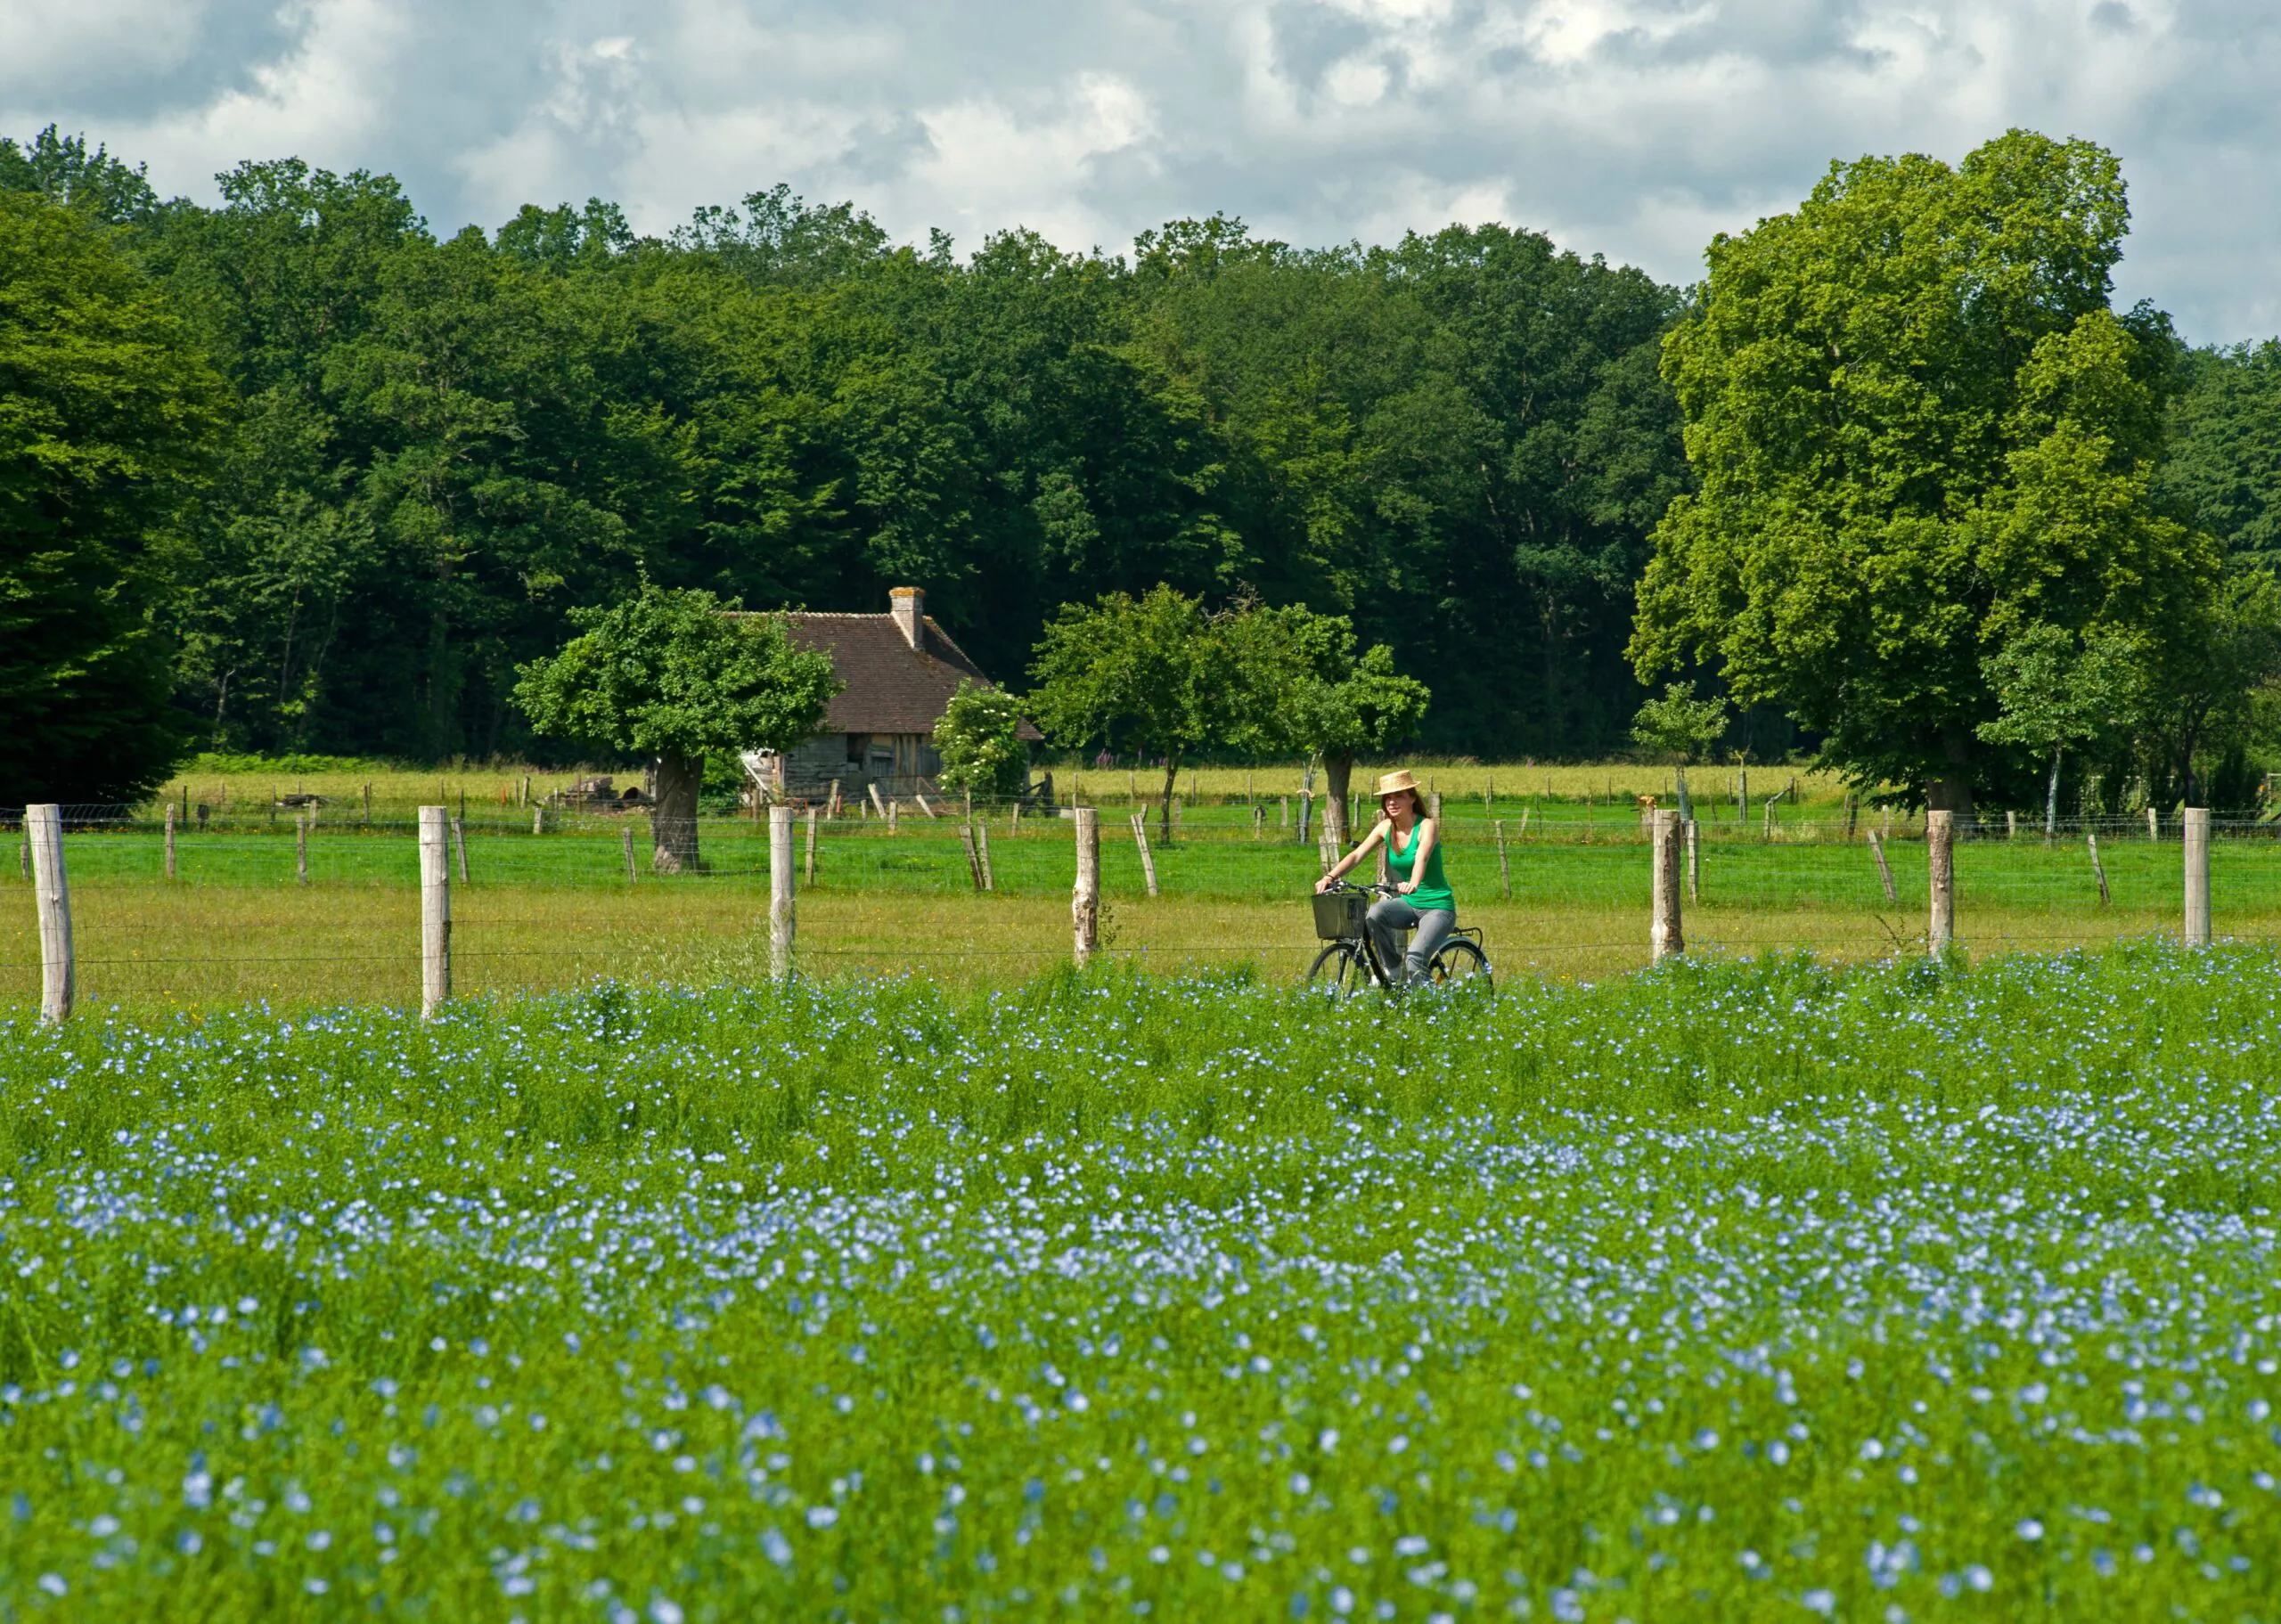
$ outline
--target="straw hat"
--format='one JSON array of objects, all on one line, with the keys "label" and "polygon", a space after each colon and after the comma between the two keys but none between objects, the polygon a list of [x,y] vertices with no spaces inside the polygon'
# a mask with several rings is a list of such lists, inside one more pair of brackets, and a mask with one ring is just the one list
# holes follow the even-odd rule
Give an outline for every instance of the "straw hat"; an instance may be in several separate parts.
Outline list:
[{"label": "straw hat", "polygon": [[1377,784],[1376,797],[1381,799],[1389,795],[1405,791],[1419,794],[1421,789],[1413,775],[1408,770],[1399,770],[1381,776]]}]

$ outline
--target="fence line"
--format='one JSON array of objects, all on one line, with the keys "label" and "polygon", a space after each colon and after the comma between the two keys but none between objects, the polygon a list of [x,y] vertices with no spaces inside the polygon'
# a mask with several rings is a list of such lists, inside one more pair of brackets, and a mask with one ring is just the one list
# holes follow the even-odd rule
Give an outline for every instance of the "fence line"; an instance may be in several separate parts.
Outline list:
[{"label": "fence line", "polygon": [[[1611,952],[1660,960],[1688,951],[1681,902],[1700,907],[1700,825],[1667,808],[1649,809],[1650,851],[1642,857],[1613,842],[1606,855],[1644,883],[1647,896],[1606,910],[1614,918],[1647,902],[1634,939],[1538,940],[1515,945],[1524,959],[1554,952]],[[588,957],[578,951],[469,948],[454,941],[451,886],[454,866],[465,884],[470,869],[464,823],[444,805],[418,809],[421,1013],[432,1019],[453,996],[453,959],[480,962]],[[43,1019],[67,1020],[73,1007],[77,967],[65,861],[67,829],[85,853],[96,854],[143,824],[75,827],[65,808],[47,804],[24,812],[25,857],[37,895]],[[769,975],[781,981],[802,961],[1046,960],[1059,955],[1048,947],[796,944],[794,807],[768,809]],[[1068,822],[1073,870],[1071,955],[1076,963],[1196,953],[1309,952],[1305,939],[1230,939],[1223,930],[1204,938],[1108,946],[1099,940],[1103,912],[1098,809],[1082,807]],[[1872,910],[1882,934],[1863,929],[1807,932],[1820,940],[1903,945],[1913,939],[1937,955],[1957,940],[1959,902],[1969,911],[1974,894],[1959,894],[1952,817],[1936,811],[1926,817],[1924,931],[1905,934]],[[2212,941],[2211,854],[2214,834],[2228,827],[2192,807],[2178,821],[2181,938],[2192,945]],[[407,963],[408,954],[89,956],[86,965],[159,971],[212,965]],[[977,890],[994,891],[984,816],[941,820],[930,839],[961,843]],[[1745,914],[1713,907],[1713,929],[1697,933],[1696,947],[1785,945],[1784,942],[1731,930]],[[2010,943],[2091,940],[2101,931],[2021,929],[2015,925],[1992,926],[1984,940]],[[1895,881],[1882,830],[1863,831],[1889,906],[1897,907]],[[1159,894],[1146,823],[1133,814],[1135,845],[1149,897]],[[305,812],[296,816],[297,880],[308,883],[308,841],[319,820]],[[805,811],[805,874],[812,883],[819,872],[819,812]],[[2084,835],[2104,911],[2111,899],[2095,831]],[[1510,894],[1509,853],[1500,820],[1490,835],[1504,889]],[[1172,851],[1256,848],[1180,839]],[[1008,835],[1024,850],[1059,845],[1019,836],[1010,815]],[[511,882],[483,894],[554,894]],[[558,826],[538,838],[559,847],[577,836]],[[0,958],[0,968],[23,967],[35,961]],[[633,829],[617,826],[630,859]],[[163,833],[176,833],[177,820],[167,818]],[[2002,908],[2000,885],[1989,894]]]}]

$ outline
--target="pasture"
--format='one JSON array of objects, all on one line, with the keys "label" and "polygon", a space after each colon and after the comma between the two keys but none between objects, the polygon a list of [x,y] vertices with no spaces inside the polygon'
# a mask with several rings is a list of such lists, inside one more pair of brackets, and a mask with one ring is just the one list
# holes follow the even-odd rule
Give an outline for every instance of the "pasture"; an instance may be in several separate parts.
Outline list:
[{"label": "pasture", "polygon": [[[162,828],[153,817],[78,827],[65,836],[83,1005],[137,1010],[264,1001],[279,1009],[411,1000],[417,988],[417,859],[410,825],[383,805],[367,823],[356,800],[322,808],[307,838],[305,884],[293,811],[235,805],[177,831],[176,877],[166,878]],[[535,834],[531,812],[470,796],[464,820],[467,882],[453,877],[454,986],[478,995],[559,990],[604,979],[646,984],[711,984],[764,974],[769,882],[765,831],[744,817],[704,819],[705,874],[652,874],[646,816],[548,812]],[[906,803],[893,832],[880,818],[820,820],[813,881],[800,830],[797,964],[813,979],[908,971],[959,985],[1012,984],[1067,959],[1071,825],[1050,813],[983,808],[993,889],[977,894],[953,813],[929,820]],[[1598,977],[1646,963],[1649,858],[1632,804],[1505,798],[1444,796],[1444,847],[1464,920],[1486,931],[1494,963],[1507,974]],[[1886,820],[1812,804],[1747,815],[1706,798],[1699,804],[1699,874],[1685,910],[1690,951],[1725,959],[1798,948],[1852,959],[1881,958],[1923,940],[1927,889],[1921,830],[1898,816],[1884,848],[1894,887],[1889,899],[1866,835]],[[1102,868],[1108,955],[1157,971],[1248,967],[1272,982],[1301,976],[1316,950],[1304,899],[1318,870],[1316,853],[1266,794],[1183,806],[1173,841],[1148,826],[1160,894],[1149,897],[1124,807],[1103,808]],[[1959,939],[1969,952],[2049,950],[2179,930],[2181,884],[2177,827],[2133,820],[2101,828],[2097,869],[2080,828],[2047,845],[2032,828],[2008,838],[2001,822],[1957,847]],[[2211,858],[2218,934],[2247,941],[2281,936],[2281,849],[2271,825],[2221,827]],[[29,1008],[39,986],[30,890],[13,864],[0,869],[0,1007]]]},{"label": "pasture", "polygon": [[0,1024],[0,1205],[10,1304],[0,1322],[1,1605],[11,1617],[724,1620],[748,1618],[2270,1619],[2277,1616],[2277,1099],[2281,954],[2140,943],[1964,965],[1687,961],[1598,983],[1509,978],[1495,1001],[1320,1004],[1253,975],[1049,975],[1013,988],[896,981],[678,992],[615,986],[460,1003],[432,1026],[379,1007]]}]

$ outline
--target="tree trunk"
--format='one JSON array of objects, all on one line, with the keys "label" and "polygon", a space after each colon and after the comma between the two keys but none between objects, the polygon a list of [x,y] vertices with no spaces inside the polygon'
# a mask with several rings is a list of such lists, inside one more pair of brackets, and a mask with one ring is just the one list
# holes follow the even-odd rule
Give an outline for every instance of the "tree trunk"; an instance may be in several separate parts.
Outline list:
[{"label": "tree trunk", "polygon": [[1925,780],[1927,811],[1947,812],[1968,820],[1974,812],[1974,800],[1970,775],[1964,771],[1953,771],[1946,773],[1928,775]]},{"label": "tree trunk", "polygon": [[1166,758],[1165,788],[1160,812],[1160,842],[1168,846],[1172,842],[1172,799],[1176,788],[1177,777],[1181,763],[1178,754],[1169,754]]},{"label": "tree trunk", "polygon": [[699,868],[697,821],[697,802],[703,768],[702,757],[664,754],[658,758],[655,769],[655,796],[651,817],[653,835],[653,870],[662,873],[674,873]]},{"label": "tree trunk", "polygon": [[2051,763],[2048,784],[2045,834],[2047,844],[2055,836],[2056,805],[2060,775],[2062,750],[2056,746]]},{"label": "tree trunk", "polygon": [[1344,808],[1347,803],[1354,759],[1352,754],[1327,755],[1323,757],[1326,774],[1327,794],[1329,799]]}]

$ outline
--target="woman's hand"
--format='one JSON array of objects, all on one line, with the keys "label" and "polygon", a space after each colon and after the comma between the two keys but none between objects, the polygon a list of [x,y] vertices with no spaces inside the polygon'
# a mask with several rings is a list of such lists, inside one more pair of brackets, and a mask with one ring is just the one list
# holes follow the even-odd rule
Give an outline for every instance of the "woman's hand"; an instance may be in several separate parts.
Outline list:
[{"label": "woman's hand", "polygon": [[1315,883],[1314,889],[1315,894],[1321,894],[1328,890],[1336,881],[1336,876],[1326,874]]},{"label": "woman's hand", "polygon": [[1415,878],[1408,881],[1402,882],[1395,886],[1396,893],[1405,896],[1411,894],[1417,887],[1418,882]]}]

